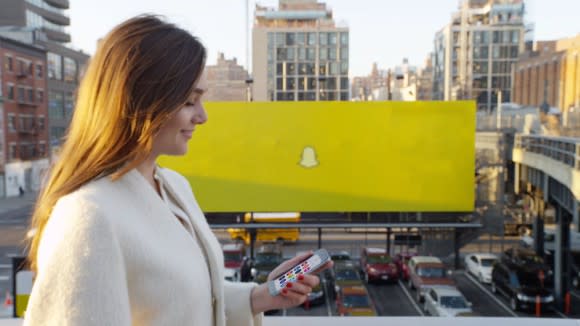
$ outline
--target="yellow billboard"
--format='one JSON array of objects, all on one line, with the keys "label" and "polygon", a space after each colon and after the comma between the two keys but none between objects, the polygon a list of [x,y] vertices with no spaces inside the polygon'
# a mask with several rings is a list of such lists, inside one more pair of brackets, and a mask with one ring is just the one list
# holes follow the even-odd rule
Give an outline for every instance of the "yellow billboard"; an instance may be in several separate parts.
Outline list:
[{"label": "yellow billboard", "polygon": [[472,211],[474,203],[474,175],[475,103],[470,101],[455,102],[214,102],[205,104],[209,121],[197,128],[189,144],[189,152],[183,157],[161,157],[158,164],[178,171],[188,179],[204,212],[274,211],[331,212],[352,211],[429,211],[434,212],[457,211]]}]

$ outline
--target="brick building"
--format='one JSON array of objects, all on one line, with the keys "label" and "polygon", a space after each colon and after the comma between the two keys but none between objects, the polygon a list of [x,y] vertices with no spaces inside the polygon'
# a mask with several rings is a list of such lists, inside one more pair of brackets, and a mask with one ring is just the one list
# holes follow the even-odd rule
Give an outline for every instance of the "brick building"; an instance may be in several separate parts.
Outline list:
[{"label": "brick building", "polygon": [[47,98],[46,50],[42,47],[19,42],[11,39],[0,37],[0,86],[2,92],[0,136],[0,196],[16,196],[22,191],[39,190],[41,176],[48,167],[49,140],[47,122],[48,109]]}]

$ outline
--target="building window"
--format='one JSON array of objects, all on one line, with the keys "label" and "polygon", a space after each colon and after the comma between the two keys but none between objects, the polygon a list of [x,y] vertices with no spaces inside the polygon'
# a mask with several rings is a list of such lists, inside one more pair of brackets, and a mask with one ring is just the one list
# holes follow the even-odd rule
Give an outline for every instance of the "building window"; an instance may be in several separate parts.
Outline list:
[{"label": "building window", "polygon": [[342,47],[340,51],[340,59],[343,60],[347,60],[348,58],[348,47]]},{"label": "building window", "polygon": [[59,55],[54,53],[48,52],[47,54],[48,72],[47,70],[48,76],[48,78],[51,79],[62,80],[62,57]]},{"label": "building window", "polygon": [[44,102],[44,91],[41,89],[37,89],[37,102],[41,104]]},{"label": "building window", "polygon": [[8,161],[12,161],[12,160],[16,159],[16,155],[17,145],[15,143],[11,143],[9,147],[8,160]]},{"label": "building window", "polygon": [[36,77],[40,79],[41,78],[43,78],[44,73],[44,69],[42,64],[36,64]]},{"label": "building window", "polygon": [[40,130],[44,130],[45,126],[45,117],[41,116],[39,117],[38,118],[38,129]]},{"label": "building window", "polygon": [[328,34],[326,33],[320,33],[319,36],[319,44],[322,45],[327,45],[328,43]]},{"label": "building window", "polygon": [[64,59],[64,80],[68,82],[76,82],[77,78],[77,67],[76,63],[73,59],[66,57]]},{"label": "building window", "polygon": [[331,32],[332,33],[328,33],[328,40],[330,45],[336,45],[337,43],[337,33]]},{"label": "building window", "polygon": [[10,72],[13,72],[14,69],[13,64],[13,58],[10,56],[6,56],[5,69]]},{"label": "building window", "polygon": [[65,116],[68,120],[68,118],[72,117],[74,106],[74,97],[72,92],[67,92],[64,101],[65,112]]},{"label": "building window", "polygon": [[25,99],[25,91],[23,87],[18,87],[18,102],[20,103],[24,103]]},{"label": "building window", "polygon": [[340,35],[340,41],[341,45],[348,45],[349,41],[348,33],[346,32],[341,32]]},{"label": "building window", "polygon": [[30,103],[34,103],[34,98],[35,100],[34,94],[34,90],[32,88],[28,88],[30,89],[27,89],[28,98],[28,102]]},{"label": "building window", "polygon": [[14,85],[10,84],[8,84],[7,87],[7,91],[8,99],[10,100],[14,100]]},{"label": "building window", "polygon": [[308,45],[313,46],[311,45],[315,45],[317,44],[316,39],[316,33],[311,32],[309,33],[308,34]]},{"label": "building window", "polygon": [[59,119],[64,119],[64,107],[63,94],[64,93],[60,92],[49,91],[48,96],[49,104],[48,102],[49,116],[50,118]]},{"label": "building window", "polygon": [[8,131],[11,132],[15,132],[16,130],[16,117],[12,114],[8,114]]}]

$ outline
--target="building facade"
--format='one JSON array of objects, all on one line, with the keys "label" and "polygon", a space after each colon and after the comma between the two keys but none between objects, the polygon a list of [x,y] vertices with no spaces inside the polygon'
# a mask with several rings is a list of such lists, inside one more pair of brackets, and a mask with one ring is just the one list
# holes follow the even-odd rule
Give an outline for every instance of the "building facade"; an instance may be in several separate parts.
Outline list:
[{"label": "building facade", "polygon": [[526,42],[531,36],[531,26],[526,26],[524,22],[525,9],[523,0],[465,0],[460,2],[459,12],[454,13],[451,22],[436,34],[434,42],[433,69],[434,76],[433,83],[433,98],[437,100],[449,100],[472,99],[477,101],[478,110],[492,111],[497,104],[497,94],[501,89],[503,102],[510,102],[512,98],[511,94],[512,82],[511,74],[512,68],[518,57],[524,50]]},{"label": "building facade", "polygon": [[279,0],[279,8],[256,6],[253,30],[252,62],[253,72],[253,98],[257,101],[313,101],[324,100],[328,101],[349,100],[349,27],[340,27],[335,24],[331,10],[323,3],[319,3],[315,0]]},{"label": "building facade", "polygon": [[47,120],[48,112],[47,101],[46,50],[40,46],[23,43],[10,39],[0,37],[0,68],[2,72],[0,82],[3,97],[1,122],[0,127],[0,148],[0,197],[9,196],[16,196],[26,191],[38,190],[40,186],[41,175],[48,169],[49,141]]},{"label": "building facade", "polygon": [[249,100],[251,95],[249,91],[249,73],[240,65],[239,65],[236,58],[230,60],[226,59],[223,53],[218,53],[217,61],[215,65],[206,65],[208,90],[204,95],[204,99],[207,101],[244,101]]},{"label": "building facade", "polygon": [[515,65],[513,90],[514,96],[514,102],[526,106],[540,107],[545,103],[550,107],[558,108],[564,114],[576,110],[580,110],[580,34],[574,37],[553,41],[536,42],[533,50],[522,54]]},{"label": "building facade", "polygon": [[433,67],[431,55],[429,55],[426,59],[423,67],[419,70],[417,78],[417,100],[422,101],[427,101],[433,99]]},{"label": "building facade", "polygon": [[4,29],[0,29],[0,35],[11,34],[12,38],[18,31],[10,31],[5,27],[20,28],[20,35],[32,34],[34,37],[22,36],[34,44],[40,45],[46,49],[47,75],[47,96],[49,107],[48,122],[50,147],[59,147],[73,112],[75,94],[83,70],[90,56],[80,51],[74,50],[69,45],[71,38],[67,28],[70,24],[70,18],[66,15],[70,5],[68,0],[0,0],[0,26],[4,26]]}]

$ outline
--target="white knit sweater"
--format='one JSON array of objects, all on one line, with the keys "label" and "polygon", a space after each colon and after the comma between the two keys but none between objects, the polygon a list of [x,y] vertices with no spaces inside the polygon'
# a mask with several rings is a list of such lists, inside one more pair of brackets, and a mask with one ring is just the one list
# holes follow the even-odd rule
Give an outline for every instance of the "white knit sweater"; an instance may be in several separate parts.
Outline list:
[{"label": "white knit sweater", "polygon": [[[250,293],[255,284],[224,282],[223,277],[223,257],[220,246],[204,217],[185,178],[170,170],[157,169],[167,190],[191,218],[182,225],[164,202],[138,171],[133,170],[115,182],[106,177],[92,182],[59,200],[55,206],[41,239],[38,255],[38,271],[26,313],[24,325],[63,326],[69,325],[100,326],[133,325],[242,325],[261,325],[261,315],[251,316]],[[207,255],[207,264],[203,254],[204,248]]]}]

